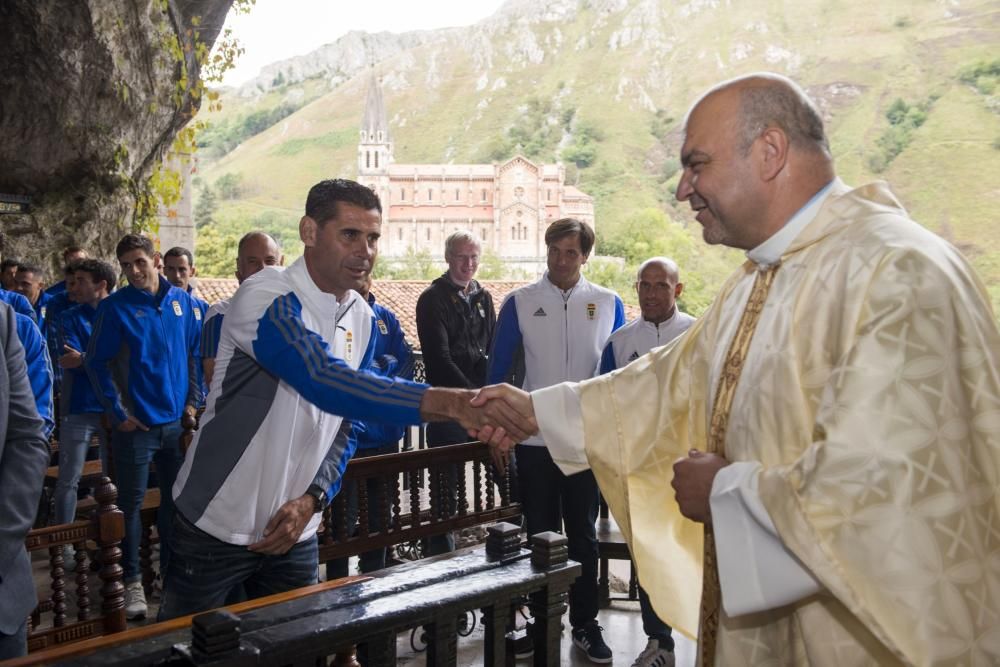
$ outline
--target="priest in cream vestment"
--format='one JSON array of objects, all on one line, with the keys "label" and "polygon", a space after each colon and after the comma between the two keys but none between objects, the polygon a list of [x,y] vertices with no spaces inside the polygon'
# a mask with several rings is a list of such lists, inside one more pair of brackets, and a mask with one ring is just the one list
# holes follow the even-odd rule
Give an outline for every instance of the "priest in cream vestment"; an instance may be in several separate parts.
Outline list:
[{"label": "priest in cream vestment", "polygon": [[[678,195],[696,210],[707,241],[748,249],[748,259],[725,284],[713,305],[684,335],[609,375],[541,390],[529,395],[542,434],[555,461],[569,474],[590,466],[631,548],[640,579],[662,619],[693,637],[701,627],[700,660],[714,665],[1000,665],[1000,336],[983,287],[959,251],[912,221],[884,183],[852,189],[835,177],[819,115],[795,83],[772,75],[758,75],[722,84],[697,102],[688,119]],[[702,608],[703,579],[721,584],[721,605],[713,616]],[[481,399],[523,400],[507,387],[484,389]]]}]

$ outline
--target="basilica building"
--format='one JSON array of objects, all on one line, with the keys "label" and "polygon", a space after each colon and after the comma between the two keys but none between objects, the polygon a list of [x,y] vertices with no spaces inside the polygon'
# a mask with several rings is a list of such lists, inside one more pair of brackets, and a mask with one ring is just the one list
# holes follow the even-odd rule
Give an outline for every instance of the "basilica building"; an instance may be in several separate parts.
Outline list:
[{"label": "basilica building", "polygon": [[491,250],[506,262],[531,274],[540,274],[545,264],[544,232],[548,225],[561,217],[573,217],[594,225],[594,205],[591,197],[566,182],[563,164],[538,164],[518,154],[499,164],[404,164],[396,162],[380,85],[373,76],[368,89],[358,148],[358,181],[372,187],[383,203],[383,225],[379,256],[389,260],[425,250],[436,259],[443,259],[444,239],[455,230],[468,229],[480,238],[484,250]]}]

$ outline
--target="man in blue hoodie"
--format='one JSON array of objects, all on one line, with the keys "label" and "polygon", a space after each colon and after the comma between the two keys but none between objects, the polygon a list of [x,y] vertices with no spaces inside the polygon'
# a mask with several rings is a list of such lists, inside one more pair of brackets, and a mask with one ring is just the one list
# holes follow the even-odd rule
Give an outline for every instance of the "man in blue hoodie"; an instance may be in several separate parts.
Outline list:
[{"label": "man in blue hoodie", "polygon": [[123,565],[126,588],[126,618],[144,618],[147,611],[139,567],[138,550],[141,531],[140,511],[147,487],[150,461],[155,462],[162,497],[157,517],[161,571],[166,571],[169,562],[173,509],[171,489],[183,459],[179,443],[182,416],[193,418],[201,393],[195,369],[199,361],[199,323],[195,314],[196,307],[187,293],[175,287],[159,274],[160,260],[149,238],[129,233],[119,243],[115,252],[128,285],[103,301],[98,308],[84,365],[106,413],[115,424],[114,458],[119,504],[125,516],[125,534],[123,542]]},{"label": "man in blue hoodie", "polygon": [[68,287],[77,305],[65,311],[61,316],[59,337],[63,345],[63,354],[59,355],[57,365],[64,370],[61,398],[60,433],[60,460],[59,475],[55,490],[55,518],[57,525],[73,521],[76,509],[78,485],[88,447],[94,435],[99,439],[104,470],[109,473],[106,436],[101,420],[104,408],[87,377],[83,365],[83,352],[88,347],[99,304],[108,297],[117,280],[115,269],[106,262],[87,258],[75,265],[75,277],[67,279]]},{"label": "man in blue hoodie", "polygon": [[[370,292],[371,280],[369,276],[360,294],[368,303],[377,318],[372,362],[365,369],[384,377],[412,380],[414,372],[414,361],[411,347],[394,312],[376,302],[374,294]],[[351,435],[356,440],[355,459],[397,453],[406,427],[374,421],[354,421]],[[375,478],[367,479],[368,527],[369,532],[382,530],[383,526],[379,510],[379,494],[393,487]],[[357,483],[350,482],[343,487],[346,497],[347,529],[350,534],[358,522],[359,502]],[[362,553],[359,559],[359,568],[362,573],[374,572],[385,567],[387,549],[383,547]],[[329,562],[327,568],[327,580],[348,576],[348,558],[342,558]],[[333,485],[327,489],[327,501],[332,501],[336,490]]]}]

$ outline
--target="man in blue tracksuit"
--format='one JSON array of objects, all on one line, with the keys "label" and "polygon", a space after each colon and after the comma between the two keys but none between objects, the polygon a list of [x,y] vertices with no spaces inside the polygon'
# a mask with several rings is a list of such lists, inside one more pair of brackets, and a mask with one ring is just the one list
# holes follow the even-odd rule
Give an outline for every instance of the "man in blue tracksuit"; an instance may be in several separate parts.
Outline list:
[{"label": "man in blue tracksuit", "polygon": [[54,493],[56,524],[73,522],[77,501],[77,490],[83,466],[92,437],[98,437],[104,472],[110,473],[107,451],[106,433],[101,421],[104,408],[88,378],[83,365],[83,352],[88,348],[98,307],[114,288],[117,278],[114,268],[106,262],[94,259],[85,259],[74,265],[76,275],[67,278],[68,287],[78,305],[64,311],[60,319],[59,336],[63,346],[63,353],[57,357],[57,365],[64,370],[62,390],[60,397],[60,458],[59,475]]},{"label": "man in blue tracksuit", "polygon": [[[190,250],[176,245],[163,254],[163,274],[172,285],[186,292],[194,304],[194,315],[199,327],[199,337],[210,306],[207,302],[199,297],[190,281],[197,273],[193,255]],[[204,376],[202,364],[200,362],[196,368],[197,379],[202,391],[202,397],[198,403],[198,407],[202,407],[204,398],[207,394],[208,388]]]},{"label": "man in blue tracksuit", "polygon": [[44,270],[39,266],[33,263],[23,262],[18,265],[15,277],[16,284],[15,289],[28,300],[35,314],[35,320],[43,336],[46,331],[46,317],[49,303],[53,297],[45,292],[41,288],[44,277]]},{"label": "man in blue tracksuit", "polygon": [[123,544],[123,566],[126,585],[126,617],[143,618],[147,612],[138,559],[138,550],[141,531],[140,510],[147,487],[150,461],[155,462],[161,493],[157,522],[160,544],[161,571],[165,571],[169,562],[173,506],[170,492],[183,458],[178,440],[182,432],[181,416],[192,418],[201,395],[195,370],[198,359],[200,324],[195,315],[196,307],[186,292],[175,287],[159,274],[160,260],[149,238],[129,233],[119,242],[115,253],[129,285],[100,302],[86,354],[85,368],[105,411],[117,427],[113,447],[119,505],[125,516],[126,529]]},{"label": "man in blue tracksuit", "polygon": [[65,270],[65,279],[50,286],[45,289],[45,293],[54,297],[60,294],[66,294],[70,289],[72,272],[69,267],[89,257],[87,253],[81,246],[72,245],[64,248],[62,255],[63,263]]},{"label": "man in blue tracksuit", "polygon": [[[676,301],[683,289],[676,263],[666,257],[653,257],[640,264],[635,285],[642,315],[615,331],[609,338],[602,355],[600,373],[604,374],[625,366],[654,348],[666,345],[689,328],[696,319],[677,308]],[[648,635],[647,645],[633,663],[633,667],[672,667],[675,663],[672,630],[655,612],[644,589],[639,585],[639,598],[644,632]]]},{"label": "man in blue tracksuit", "polygon": [[16,312],[16,326],[19,339],[24,349],[24,354],[29,380],[35,399],[36,405],[39,415],[44,420],[44,430],[46,437],[52,433],[54,425],[54,417],[52,379],[52,367],[44,339],[36,324],[28,316]]},{"label": "man in blue tracksuit", "polygon": [[[408,342],[395,314],[384,306],[376,302],[374,294],[370,292],[370,278],[366,289],[358,293],[366,299],[376,318],[373,356],[367,370],[387,378],[396,377],[412,381],[414,370],[412,349]],[[397,453],[406,427],[374,421],[354,421],[351,436],[357,441],[353,459]],[[382,530],[382,518],[379,514],[379,494],[392,487],[392,480],[380,484],[380,479],[370,478],[366,485],[368,506],[369,532]],[[358,567],[363,574],[385,568],[386,551],[384,547],[361,553]],[[346,515],[348,533],[352,532],[358,520],[358,492],[356,484],[350,483],[342,489],[346,496]],[[327,568],[327,580],[348,576],[348,558],[342,558],[329,562]],[[334,487],[329,487],[327,497],[330,502],[334,496]]]},{"label": "man in blue tracksuit", "polygon": [[[594,245],[594,233],[589,225],[567,217],[552,223],[545,232],[548,270],[539,281],[511,292],[501,306],[489,361],[488,384],[506,381],[529,391],[568,381],[579,381],[596,376],[603,347],[609,335],[625,322],[623,301],[613,292],[588,282],[580,273]],[[569,606],[574,644],[581,648],[591,661],[606,663],[612,661],[612,652],[604,641],[597,621],[598,605],[596,520],[599,502],[598,486],[590,470],[567,477],[560,472],[540,436],[532,436],[516,446],[516,462],[522,506],[529,536],[544,531],[566,531],[570,558],[581,563],[583,572],[570,588]]]}]

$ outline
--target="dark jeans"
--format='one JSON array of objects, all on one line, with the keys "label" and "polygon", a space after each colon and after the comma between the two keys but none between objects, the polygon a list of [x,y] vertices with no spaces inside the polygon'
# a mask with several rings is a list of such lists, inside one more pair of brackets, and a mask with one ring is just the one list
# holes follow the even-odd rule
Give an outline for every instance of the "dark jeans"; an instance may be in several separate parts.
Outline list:
[{"label": "dark jeans", "polygon": [[592,472],[588,470],[569,476],[564,475],[554,463],[545,446],[516,445],[516,463],[522,508],[529,536],[546,531],[564,532],[568,540],[568,557],[582,564],[582,573],[571,586],[569,594],[570,625],[576,629],[598,618],[598,544],[596,536],[596,519],[598,515],[599,495],[597,484]]},{"label": "dark jeans", "polygon": [[0,632],[0,662],[10,659],[23,656],[27,654],[27,619],[12,635],[6,635]]},{"label": "dark jeans", "polygon": [[644,589],[640,585],[639,590],[639,598],[643,630],[648,637],[658,639],[660,647],[668,651],[674,651],[674,644],[671,627],[660,619],[651,605],[649,598]]},{"label": "dark jeans", "polygon": [[156,474],[161,494],[160,504],[157,513],[157,527],[160,543],[160,566],[161,574],[168,571],[171,551],[171,536],[174,510],[172,488],[183,459],[178,440],[182,432],[179,420],[151,428],[147,431],[114,432],[114,461],[118,494],[118,505],[124,514],[125,532],[122,544],[122,565],[126,584],[138,580],[141,576],[139,565],[139,549],[142,528],[140,512],[148,485],[150,461],[156,463]]},{"label": "dark jeans", "polygon": [[[370,478],[366,482],[368,513],[368,529],[370,533],[383,530],[383,522],[379,510],[379,496],[391,492],[393,479]],[[346,525],[348,534],[356,534],[359,515],[359,495],[356,481],[343,484],[340,494],[345,494],[346,516]],[[383,547],[363,552],[359,558],[359,568],[361,573],[373,572],[385,568],[387,548]],[[389,443],[376,448],[356,449],[353,459],[398,453],[398,443]],[[327,580],[348,576],[348,557],[331,560],[326,565],[326,574]],[[386,497],[387,509],[391,509],[391,500]],[[336,503],[333,508],[333,512],[338,512]]]},{"label": "dark jeans", "polygon": [[219,607],[232,601],[230,594],[242,585],[248,599],[284,592],[317,583],[318,571],[317,536],[296,544],[284,555],[267,555],[249,551],[246,546],[230,544],[217,539],[193,525],[178,512],[174,520],[173,554],[165,581],[161,606],[157,620],[162,621]]}]

